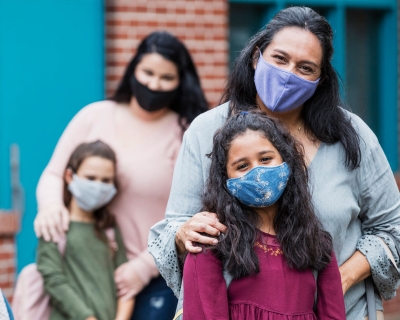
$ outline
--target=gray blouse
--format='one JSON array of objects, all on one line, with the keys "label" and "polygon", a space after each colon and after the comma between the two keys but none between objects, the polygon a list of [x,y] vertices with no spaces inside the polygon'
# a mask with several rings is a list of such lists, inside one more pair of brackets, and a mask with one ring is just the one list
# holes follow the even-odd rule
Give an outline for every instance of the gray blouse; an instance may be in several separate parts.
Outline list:
[{"label": "gray blouse", "polygon": [[[361,146],[361,163],[359,168],[350,171],[344,166],[345,152],[340,142],[330,145],[321,143],[317,153],[309,166],[310,182],[312,197],[317,213],[324,227],[333,237],[334,250],[340,265],[352,256],[356,250],[361,251],[366,257],[371,267],[373,279],[377,289],[375,294],[377,310],[382,310],[382,298],[387,299],[393,298],[400,283],[400,254],[396,251],[394,241],[385,234],[390,233],[400,243],[400,195],[391,169],[375,135],[361,119],[352,113],[347,112],[360,136]],[[172,187],[167,207],[165,219],[153,226],[149,236],[149,251],[153,256],[160,272],[178,297],[182,274],[179,263],[175,243],[175,235],[178,227],[188,220],[201,209],[201,194],[209,173],[210,160],[205,156],[211,151],[214,132],[226,121],[229,107],[226,103],[203,114],[195,119],[185,134],[174,172]],[[345,296],[347,319],[362,319],[367,313],[366,307],[365,286],[363,280],[349,289]],[[391,260],[381,239],[385,242],[393,255],[395,264]]]}]

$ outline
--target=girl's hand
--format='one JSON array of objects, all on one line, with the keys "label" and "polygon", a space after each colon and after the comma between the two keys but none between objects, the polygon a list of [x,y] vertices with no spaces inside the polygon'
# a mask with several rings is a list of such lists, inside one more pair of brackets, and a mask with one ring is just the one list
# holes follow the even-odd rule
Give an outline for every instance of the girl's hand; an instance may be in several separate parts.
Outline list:
[{"label": "girl's hand", "polygon": [[[202,244],[215,245],[219,242],[216,238],[209,237],[212,236],[219,236],[221,232],[225,233],[227,229],[225,225],[224,225],[219,222],[215,213],[207,212],[201,212],[196,214],[188,221],[178,228],[175,239],[177,249],[179,253],[184,253],[186,250],[193,253],[199,253],[202,249],[193,245],[193,241]],[[199,233],[205,233],[209,235],[208,237]]]},{"label": "girl's hand", "polygon": [[68,229],[69,221],[69,213],[63,204],[55,203],[38,212],[34,222],[34,227],[37,238],[43,237],[46,242],[51,241],[58,242],[60,235],[65,233]]},{"label": "girl's hand", "polygon": [[144,288],[145,284],[129,261],[120,266],[116,269],[114,275],[117,288],[118,292],[118,297],[124,300],[130,299],[135,296]]}]

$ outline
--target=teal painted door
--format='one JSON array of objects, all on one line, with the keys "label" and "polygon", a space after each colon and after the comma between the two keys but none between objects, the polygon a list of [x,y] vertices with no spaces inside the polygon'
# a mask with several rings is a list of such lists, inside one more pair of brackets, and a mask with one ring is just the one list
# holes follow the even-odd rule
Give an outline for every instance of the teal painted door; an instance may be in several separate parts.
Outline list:
[{"label": "teal painted door", "polygon": [[41,173],[49,160],[58,139],[66,125],[76,112],[88,103],[104,98],[104,13],[103,0],[0,0],[0,208],[9,209],[11,204],[9,149],[11,144],[17,144],[20,149],[20,177],[25,193],[25,209],[22,220],[21,231],[17,238],[18,262],[18,270],[34,260],[37,241],[33,229],[33,221],[37,211],[35,192],[36,186]]}]

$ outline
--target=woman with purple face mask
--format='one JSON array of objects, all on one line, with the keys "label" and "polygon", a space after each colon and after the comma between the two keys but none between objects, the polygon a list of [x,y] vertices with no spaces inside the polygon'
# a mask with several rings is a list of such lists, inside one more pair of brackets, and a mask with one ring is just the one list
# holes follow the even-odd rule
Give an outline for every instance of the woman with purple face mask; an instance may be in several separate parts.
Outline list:
[{"label": "woman with purple face mask", "polygon": [[323,226],[332,236],[333,246],[339,265],[347,319],[363,319],[367,314],[366,279],[372,277],[375,287],[368,308],[375,307],[379,319],[382,315],[382,298],[391,300],[400,284],[400,252],[395,248],[400,242],[400,196],[391,169],[375,135],[359,117],[344,109],[340,99],[338,78],[331,64],[333,52],[333,31],[327,20],[308,7],[291,7],[281,11],[260,31],[248,41],[235,63],[222,99],[222,105],[198,117],[186,133],[175,170],[172,188],[167,208],[165,220],[152,227],[149,240],[149,249],[168,284],[178,295],[181,282],[181,267],[178,257],[188,251],[194,253],[203,250],[196,243],[212,245],[218,243],[218,237],[230,230],[219,222],[214,212],[201,212],[201,195],[208,176],[210,161],[206,156],[212,150],[212,138],[217,129],[222,126],[229,116],[244,111],[259,109],[271,117],[279,119],[304,149],[304,159],[308,167],[310,189],[317,214]]}]

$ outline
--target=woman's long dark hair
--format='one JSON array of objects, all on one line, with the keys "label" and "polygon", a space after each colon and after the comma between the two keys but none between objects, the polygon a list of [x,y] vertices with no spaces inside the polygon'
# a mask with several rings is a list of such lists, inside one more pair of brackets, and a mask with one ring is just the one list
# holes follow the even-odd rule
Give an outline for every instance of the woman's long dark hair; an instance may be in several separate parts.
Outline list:
[{"label": "woman's long dark hair", "polygon": [[258,47],[263,52],[273,39],[277,32],[286,27],[297,27],[311,32],[317,37],[321,45],[323,53],[321,69],[321,77],[320,84],[311,98],[303,104],[302,114],[305,130],[312,133],[318,140],[330,144],[341,142],[346,152],[345,165],[350,170],[354,170],[359,166],[361,158],[359,137],[350,120],[340,106],[344,105],[340,98],[338,77],[331,63],[333,52],[333,31],[326,19],[308,7],[289,7],[276,14],[264,29],[260,31],[249,40],[237,59],[220,102],[230,101],[231,112],[237,112],[243,110],[249,110],[257,108],[256,97],[257,92],[254,81],[255,70],[253,66],[255,53]]},{"label": "woman's long dark hair", "polygon": [[182,42],[168,32],[162,31],[150,33],[140,44],[135,55],[128,65],[121,81],[115,93],[108,99],[121,103],[129,103],[134,95],[130,85],[130,80],[134,72],[137,65],[141,60],[145,54],[153,53],[157,53],[161,55],[166,59],[172,61],[178,68],[180,84],[179,85],[179,93],[175,99],[170,105],[170,109],[179,114],[179,123],[184,130],[199,114],[207,111],[208,105],[200,85],[200,81],[194,64],[188,51]]},{"label": "woman's long dark hair", "polygon": [[216,213],[220,222],[227,226],[227,231],[216,246],[212,249],[223,262],[227,270],[235,279],[259,272],[259,263],[253,247],[260,234],[259,228],[261,222],[257,213],[250,207],[245,206],[229,193],[226,184],[228,178],[226,166],[231,142],[249,130],[257,131],[270,141],[290,168],[291,173],[285,190],[278,202],[278,209],[273,222],[277,238],[280,244],[287,263],[290,267],[302,270],[309,268],[321,271],[329,262],[331,257],[332,243],[331,236],[324,230],[314,211],[308,185],[308,177],[307,168],[303,158],[302,146],[275,120],[258,111],[253,111],[246,114],[232,115],[226,123],[214,136],[209,178],[202,198],[203,210]]},{"label": "woman's long dark hair", "polygon": [[[113,150],[108,145],[98,139],[97,141],[89,143],[83,143],[78,146],[71,155],[67,165],[66,169],[71,169],[73,173],[76,173],[84,160],[89,157],[98,157],[112,161],[116,169],[116,156]],[[95,223],[95,228],[96,234],[101,240],[107,241],[107,238],[101,230],[115,226],[115,218],[109,211],[106,205],[93,212]],[[66,207],[69,207],[72,197],[72,195],[68,189],[66,181],[64,181],[64,203]],[[115,186],[117,187],[116,181],[114,181]]]}]

